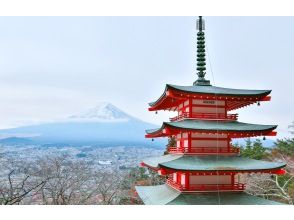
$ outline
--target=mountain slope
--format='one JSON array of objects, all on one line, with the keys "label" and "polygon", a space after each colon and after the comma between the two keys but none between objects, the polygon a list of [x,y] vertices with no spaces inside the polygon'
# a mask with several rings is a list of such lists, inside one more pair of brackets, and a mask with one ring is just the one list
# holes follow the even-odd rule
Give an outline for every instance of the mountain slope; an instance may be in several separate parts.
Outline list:
[{"label": "mountain slope", "polygon": [[88,144],[101,145],[133,145],[156,146],[164,146],[164,142],[160,140],[152,143],[150,139],[144,139],[145,129],[153,128],[158,126],[144,122],[129,115],[120,110],[116,107],[109,103],[101,103],[101,104],[90,110],[81,114],[75,115],[63,120],[55,122],[36,125],[26,126],[10,129],[0,130],[0,134],[5,135],[7,137],[24,137],[31,136],[29,139],[35,143],[44,144],[59,144],[82,145]]},{"label": "mountain slope", "polygon": [[69,118],[72,119],[86,119],[106,121],[112,120],[127,120],[133,118],[133,117],[127,114],[119,109],[115,106],[110,103],[105,102],[101,102],[101,103],[93,108],[87,111],[77,115],[70,116]]}]

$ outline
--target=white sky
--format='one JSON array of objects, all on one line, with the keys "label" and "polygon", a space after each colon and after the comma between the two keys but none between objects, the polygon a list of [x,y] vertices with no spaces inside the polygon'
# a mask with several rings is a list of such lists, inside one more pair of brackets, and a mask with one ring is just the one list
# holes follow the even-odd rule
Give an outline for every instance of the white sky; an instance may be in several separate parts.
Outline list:
[{"label": "white sky", "polygon": [[[191,85],[196,78],[195,70],[196,42],[195,17],[0,17],[0,122],[0,129],[18,125],[63,118],[94,106],[101,101],[108,101],[130,114],[149,122],[160,124],[168,119],[169,114],[159,112],[158,116],[147,110],[147,103],[160,97],[166,83],[182,85]],[[259,107],[253,106],[238,110],[240,121],[267,124],[278,124],[279,137],[289,135],[287,126],[294,120],[293,76],[294,66],[293,57],[294,17],[205,17],[206,25],[206,40],[209,50],[216,86],[249,89],[272,89],[272,101],[264,103]],[[211,69],[208,65],[207,78],[212,80]]]}]

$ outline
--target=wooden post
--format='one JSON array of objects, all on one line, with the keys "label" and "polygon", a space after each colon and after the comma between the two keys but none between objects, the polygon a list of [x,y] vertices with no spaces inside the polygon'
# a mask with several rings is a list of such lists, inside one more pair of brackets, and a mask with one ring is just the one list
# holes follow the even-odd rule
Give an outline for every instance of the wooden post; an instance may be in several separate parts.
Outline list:
[{"label": "wooden post", "polygon": [[188,153],[191,153],[192,141],[191,132],[188,132]]},{"label": "wooden post", "polygon": [[235,183],[235,174],[233,174],[235,173],[231,174],[231,185],[233,186]]},{"label": "wooden post", "polygon": [[189,116],[187,117],[191,118],[192,116],[192,102],[193,102],[191,98],[189,100]]}]

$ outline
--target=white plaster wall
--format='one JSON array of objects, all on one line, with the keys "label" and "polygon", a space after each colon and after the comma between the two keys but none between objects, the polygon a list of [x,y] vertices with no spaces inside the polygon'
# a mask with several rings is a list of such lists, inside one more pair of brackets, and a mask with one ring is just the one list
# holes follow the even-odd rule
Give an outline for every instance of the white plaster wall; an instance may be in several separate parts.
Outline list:
[{"label": "white plaster wall", "polygon": [[181,184],[184,185],[185,185],[185,180],[186,178],[185,174],[181,174]]},{"label": "white plaster wall", "polygon": [[171,174],[173,175],[173,181],[176,182],[177,180],[177,174],[175,173]]},{"label": "white plaster wall", "polygon": [[182,137],[184,138],[188,138],[188,133],[182,133]]}]

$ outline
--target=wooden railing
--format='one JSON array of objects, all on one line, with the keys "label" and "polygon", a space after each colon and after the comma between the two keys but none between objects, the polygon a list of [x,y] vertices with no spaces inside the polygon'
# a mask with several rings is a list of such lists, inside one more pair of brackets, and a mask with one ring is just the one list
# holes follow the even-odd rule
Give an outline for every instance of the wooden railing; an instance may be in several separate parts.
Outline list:
[{"label": "wooden railing", "polygon": [[238,114],[233,114],[215,113],[193,113],[191,114],[187,112],[185,112],[180,115],[176,116],[172,118],[170,118],[170,121],[176,121],[189,118],[200,119],[213,119],[230,120],[237,120],[238,118]]},{"label": "wooden railing", "polygon": [[166,183],[174,188],[179,190],[182,191],[184,190],[184,187],[180,184],[176,182],[171,179],[167,179]]},{"label": "wooden railing", "polygon": [[177,148],[179,147],[168,147],[168,152],[173,153],[185,153],[185,149],[182,147]]},{"label": "wooden railing", "polygon": [[241,183],[229,184],[190,184],[189,187],[185,187],[182,185],[173,181],[172,179],[168,179],[167,182],[167,184],[176,189],[182,191],[241,191],[245,190],[245,184]]},{"label": "wooden railing", "polygon": [[219,153],[228,154],[239,154],[240,152],[240,148],[230,147],[229,149],[227,148],[207,147],[203,147],[191,148],[190,152],[187,148],[179,147],[168,147],[168,152],[173,153],[186,153],[203,154],[201,153],[210,154],[215,154]]},{"label": "wooden railing", "polygon": [[245,185],[240,183],[236,183],[234,184],[204,184],[199,185],[197,184],[193,184],[189,186],[189,189],[185,189],[183,190],[200,191],[212,191],[216,190],[225,191],[241,191],[245,189]]}]

